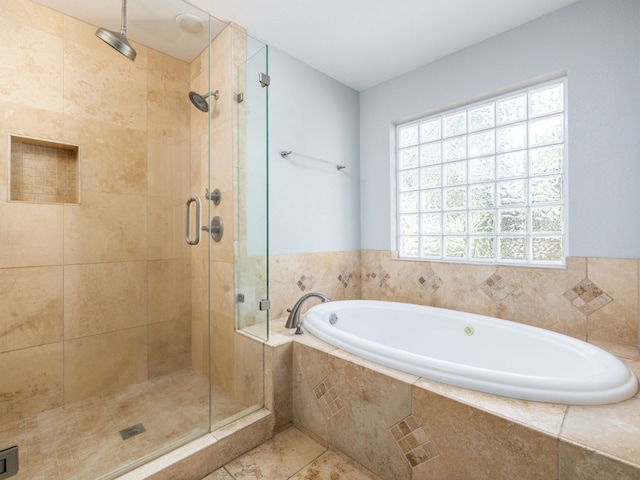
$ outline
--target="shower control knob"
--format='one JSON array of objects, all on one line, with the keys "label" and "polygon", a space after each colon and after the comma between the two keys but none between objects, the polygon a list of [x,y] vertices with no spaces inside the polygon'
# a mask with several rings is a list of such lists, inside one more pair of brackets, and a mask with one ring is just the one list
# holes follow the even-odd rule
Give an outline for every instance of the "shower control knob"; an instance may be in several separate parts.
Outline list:
[{"label": "shower control knob", "polygon": [[212,191],[214,192],[209,192],[208,187],[206,190],[206,196],[207,200],[212,201],[216,206],[220,204],[221,200],[221,191],[217,188]]},{"label": "shower control knob", "polygon": [[211,221],[209,225],[202,226],[202,230],[207,231],[211,234],[212,239],[216,242],[219,242],[222,238],[224,229],[222,220],[219,216],[215,216]]}]

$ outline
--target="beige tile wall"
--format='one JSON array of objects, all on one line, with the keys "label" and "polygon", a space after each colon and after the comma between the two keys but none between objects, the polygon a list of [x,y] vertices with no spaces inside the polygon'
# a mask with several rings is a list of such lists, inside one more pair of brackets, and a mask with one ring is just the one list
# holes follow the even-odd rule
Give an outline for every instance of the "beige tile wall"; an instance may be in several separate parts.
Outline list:
[{"label": "beige tile wall", "polygon": [[640,260],[571,257],[567,259],[567,267],[561,269],[471,265],[447,263],[401,261],[393,258],[389,251],[362,251],[362,298],[397,301],[430,305],[498,317],[545,328],[589,341],[603,341],[623,345],[638,346]]},{"label": "beige tile wall", "polygon": [[[636,479],[640,470],[634,433],[638,424],[638,396],[619,404],[590,407],[555,405],[519,401],[452,387],[398,372],[348,354],[306,335],[295,339],[292,350],[291,417],[276,404],[277,393],[288,392],[286,385],[273,386],[274,408],[282,424],[289,419],[320,442],[337,448],[384,478],[514,478],[524,475],[528,478],[594,479],[609,478]],[[640,270],[640,260],[591,258],[569,258],[565,269],[498,267],[397,260],[388,251],[361,251],[273,256],[270,266],[274,318],[286,316],[285,308],[310,289],[338,298],[364,298],[424,304],[505,318],[557,331],[611,347],[637,373]],[[341,282],[352,274],[353,281],[346,285]]]},{"label": "beige tile wall", "polygon": [[[220,180],[231,176],[232,168],[229,155],[222,160],[217,157],[222,148],[230,153],[234,133],[228,128],[220,128],[220,124],[232,125],[231,105],[233,100],[232,67],[231,38],[237,30],[226,28],[211,44],[211,58],[216,67],[212,72],[211,84],[209,84],[209,53],[204,52],[192,62],[190,71],[192,90],[203,95],[211,90],[220,92],[218,100],[212,96],[207,99],[209,104],[212,130],[209,135],[209,115],[195,108],[190,109],[192,133],[191,138],[191,195],[202,199],[202,223],[207,225],[216,214],[223,219],[225,230],[221,242],[215,244],[207,233],[203,231],[200,244],[192,248],[191,257],[194,267],[192,271],[192,303],[193,307],[192,324],[194,335],[192,339],[192,363],[200,372],[207,375],[211,372],[214,383],[226,390],[233,389],[233,334],[234,326],[233,303],[228,296],[233,294],[233,229],[229,228],[233,218],[233,193],[230,184],[224,191]],[[206,191],[218,188],[222,191],[223,201],[217,206],[205,199]],[[209,294],[209,272],[216,281],[211,283],[222,296]],[[211,300],[211,328],[209,328],[209,304]],[[209,161],[210,157],[212,178],[210,183],[209,172]],[[210,336],[212,341],[210,353],[208,343]]]},{"label": "beige tile wall", "polygon": [[[90,396],[112,392],[120,387],[191,365],[191,252],[184,241],[184,202],[191,190],[190,126],[191,116],[187,95],[191,85],[190,65],[137,44],[138,59],[132,63],[95,38],[95,27],[58,13],[26,0],[5,0],[0,17],[0,112],[0,286],[0,371],[9,372],[0,383],[0,422],[11,421]],[[77,145],[81,148],[81,203],[60,205],[9,202],[9,135]]]},{"label": "beige tile wall", "polygon": [[[357,299],[361,297],[360,251],[345,251],[335,252],[283,255],[270,255],[269,260],[269,284],[271,303],[270,318],[277,319],[288,315],[286,310],[292,307],[301,296],[310,292],[319,292],[334,300],[349,299]],[[319,301],[312,298],[308,302],[308,306],[312,306]]]},{"label": "beige tile wall", "polygon": [[371,299],[423,304],[503,318],[544,328],[587,340],[634,346],[638,345],[640,270],[640,260],[570,257],[565,268],[534,268],[407,261],[395,259],[390,251],[364,251],[277,255],[270,256],[270,296],[272,300],[271,318],[282,318],[300,296],[311,291],[317,291],[335,299]]}]

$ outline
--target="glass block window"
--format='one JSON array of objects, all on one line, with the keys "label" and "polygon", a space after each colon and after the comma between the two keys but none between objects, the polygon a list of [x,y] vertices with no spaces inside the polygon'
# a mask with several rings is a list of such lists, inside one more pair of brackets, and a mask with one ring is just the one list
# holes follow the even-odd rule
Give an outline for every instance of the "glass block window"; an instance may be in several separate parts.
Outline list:
[{"label": "glass block window", "polygon": [[566,95],[565,78],[520,90],[397,126],[397,224],[398,251],[400,258],[487,263],[564,266],[566,221],[565,188]]}]

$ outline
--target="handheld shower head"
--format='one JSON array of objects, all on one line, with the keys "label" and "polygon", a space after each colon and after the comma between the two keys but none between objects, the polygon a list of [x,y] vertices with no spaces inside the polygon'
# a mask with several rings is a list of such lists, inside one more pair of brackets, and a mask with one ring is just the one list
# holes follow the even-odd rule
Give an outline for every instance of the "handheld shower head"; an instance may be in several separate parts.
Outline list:
[{"label": "handheld shower head", "polygon": [[189,98],[193,105],[197,108],[203,112],[209,112],[209,105],[206,99],[211,96],[217,100],[219,97],[219,91],[217,90],[211,94],[211,92],[204,95],[201,95],[193,91],[189,91]]},{"label": "handheld shower head", "polygon": [[119,33],[102,28],[98,28],[95,35],[102,40],[132,61],[134,61],[137,55],[135,49],[131,46],[126,37],[126,0],[123,0],[122,5],[121,32]]}]

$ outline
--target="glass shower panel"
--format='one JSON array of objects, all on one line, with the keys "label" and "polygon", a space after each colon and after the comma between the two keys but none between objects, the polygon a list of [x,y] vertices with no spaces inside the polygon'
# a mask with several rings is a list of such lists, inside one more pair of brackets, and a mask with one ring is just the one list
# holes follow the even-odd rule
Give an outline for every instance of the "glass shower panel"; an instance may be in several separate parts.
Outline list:
[{"label": "glass shower panel", "polygon": [[239,227],[236,289],[237,297],[236,321],[238,330],[266,341],[268,340],[268,310],[269,306],[268,275],[268,141],[267,133],[268,107],[268,47],[257,39],[247,36],[247,61],[238,69],[239,89],[243,96],[242,101],[238,103],[239,132],[238,139],[238,150],[240,154],[237,171],[238,181],[238,223]]},{"label": "glass shower panel", "polygon": [[[244,30],[234,27],[228,29],[233,36],[233,50],[231,62],[234,77],[232,103],[233,126],[232,147],[227,149],[221,146],[226,140],[215,134],[216,128],[212,128],[212,187],[230,181],[234,189],[228,194],[222,189],[222,200],[212,213],[222,215],[228,241],[233,241],[229,248],[224,248],[224,239],[211,245],[212,259],[211,357],[212,361],[212,430],[263,407],[264,403],[264,345],[267,329],[267,302],[266,197],[266,90],[258,82],[258,71],[266,73],[266,46],[247,36]],[[232,152],[232,162],[221,164],[217,152]],[[212,79],[215,84],[216,70],[224,67],[216,59],[213,63]],[[233,256],[233,264],[228,263],[224,251]],[[255,61],[259,57],[258,50],[263,52],[259,63]],[[216,297],[221,300],[216,308]]]}]

